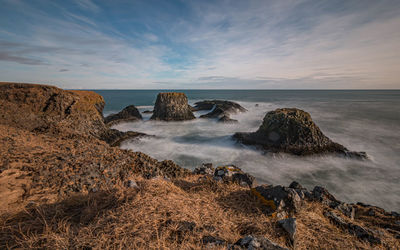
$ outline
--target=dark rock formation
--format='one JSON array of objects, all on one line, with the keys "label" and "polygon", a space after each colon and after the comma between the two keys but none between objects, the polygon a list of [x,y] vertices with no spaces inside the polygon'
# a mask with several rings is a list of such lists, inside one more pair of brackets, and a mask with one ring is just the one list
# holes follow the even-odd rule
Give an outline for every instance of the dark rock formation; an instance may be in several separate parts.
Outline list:
[{"label": "dark rock formation", "polygon": [[303,200],[294,189],[277,185],[279,186],[266,185],[262,185],[256,187],[252,189],[253,194],[254,194],[266,205],[271,208],[274,213],[275,211],[278,218],[284,218],[287,216],[293,216],[304,204]]},{"label": "dark rock formation", "polygon": [[338,153],[347,157],[365,158],[366,154],[363,152],[354,152],[350,151],[343,146],[332,141],[322,133],[318,126],[313,122],[309,113],[295,108],[284,108],[269,112],[268,112],[264,118],[262,124],[256,132],[250,133],[235,133],[233,137],[240,142],[247,145],[254,145],[268,152],[282,152],[291,153],[297,155],[305,155],[321,153]]},{"label": "dark rock formation", "polygon": [[295,240],[296,234],[296,218],[289,218],[287,219],[279,220],[278,223],[288,234],[292,242],[296,241]]},{"label": "dark rock formation", "polygon": [[114,129],[111,129],[107,130],[102,134],[100,138],[112,146],[120,146],[121,143],[126,140],[131,139],[137,138],[145,136],[150,136],[143,133],[131,131],[124,132]]},{"label": "dark rock formation", "polygon": [[133,105],[126,106],[123,110],[116,114],[112,114],[108,116],[104,119],[106,124],[110,126],[123,122],[130,122],[135,121],[142,120],[142,116],[137,108]]},{"label": "dark rock formation", "polygon": [[146,114],[150,114],[154,112],[151,110],[146,110],[141,113]]},{"label": "dark rock formation", "polygon": [[218,118],[218,122],[227,123],[237,123],[238,121],[234,119],[232,119],[227,115],[222,116],[219,120]]},{"label": "dark rock formation", "polygon": [[284,248],[274,243],[267,238],[262,236],[257,236],[249,235],[240,239],[233,245],[228,248],[231,250],[253,250],[257,249],[270,250],[289,250],[286,248]]},{"label": "dark rock formation", "polygon": [[213,175],[214,174],[214,170],[213,165],[212,163],[204,163],[206,164],[202,164],[202,166],[195,168],[193,172],[195,174],[209,175]]},{"label": "dark rock formation", "polygon": [[189,120],[196,119],[192,112],[188,104],[187,96],[183,93],[177,93],[174,92],[170,93],[160,93],[158,94],[153,113],[151,120],[178,121]]},{"label": "dark rock formation", "polygon": [[237,120],[231,119],[230,118],[230,114],[233,114],[247,111],[247,110],[237,103],[229,101],[217,100],[207,100],[205,101],[197,102],[195,103],[195,107],[193,109],[194,111],[205,110],[211,110],[210,112],[204,115],[200,116],[200,118],[218,118],[220,123],[221,122],[231,122],[229,123],[237,122]]},{"label": "dark rock formation", "polygon": [[229,165],[225,166],[220,166],[215,169],[214,175],[214,179],[218,181],[231,182],[233,182],[250,188],[254,186],[255,184],[255,178],[249,174],[245,173],[239,168],[233,165]]},{"label": "dark rock formation", "polygon": [[375,236],[371,230],[366,229],[363,227],[356,224],[350,222],[350,223],[347,222],[337,214],[333,211],[329,211],[324,213],[325,216],[338,226],[344,229],[348,230],[349,233],[353,234],[360,239],[368,242],[374,244],[379,244],[381,243],[381,239]]}]

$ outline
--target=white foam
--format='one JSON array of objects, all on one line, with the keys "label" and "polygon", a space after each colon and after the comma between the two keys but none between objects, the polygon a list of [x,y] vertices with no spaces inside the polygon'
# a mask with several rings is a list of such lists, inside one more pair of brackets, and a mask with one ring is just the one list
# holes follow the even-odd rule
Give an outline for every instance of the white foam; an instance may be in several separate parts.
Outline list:
[{"label": "white foam", "polygon": [[[215,120],[203,119],[181,122],[147,121],[151,114],[145,115],[145,120],[140,122],[119,124],[113,127],[123,131],[132,130],[158,136],[154,138],[146,138],[133,142],[124,142],[121,147],[143,152],[159,160],[172,159],[182,166],[192,169],[204,162],[211,162],[215,165],[222,164],[234,164],[257,177],[260,182],[288,185],[292,180],[296,180],[310,188],[316,185],[321,185],[326,187],[340,199],[349,202],[359,201],[380,206],[391,210],[395,209],[400,210],[400,157],[397,153],[400,149],[400,135],[392,133],[400,127],[386,126],[372,120],[354,119],[344,119],[340,111],[327,112],[317,107],[289,103],[284,106],[273,103],[258,103],[258,107],[253,102],[238,102],[249,112],[232,115],[232,119],[236,119],[240,122],[236,124],[217,123]],[[285,106],[290,107],[298,107],[310,112],[315,122],[327,136],[352,150],[365,151],[372,157],[373,161],[362,161],[345,159],[333,156],[297,157],[285,154],[275,155],[266,155],[250,147],[245,147],[236,143],[231,137],[236,132],[246,132],[255,131],[260,125],[265,114],[269,111]],[[197,117],[205,112],[196,112]]]}]

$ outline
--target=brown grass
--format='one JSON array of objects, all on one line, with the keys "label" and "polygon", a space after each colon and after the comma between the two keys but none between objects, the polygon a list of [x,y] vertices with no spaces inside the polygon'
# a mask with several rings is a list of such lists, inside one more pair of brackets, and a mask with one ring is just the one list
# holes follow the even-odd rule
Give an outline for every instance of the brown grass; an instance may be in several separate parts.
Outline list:
[{"label": "brown grass", "polygon": [[249,234],[266,236],[274,242],[286,247],[300,249],[361,249],[382,248],[395,249],[399,241],[387,239],[382,246],[371,246],[330,223],[323,215],[324,208],[319,204],[308,204],[297,216],[297,239],[293,247],[284,231],[278,227],[275,219],[266,215],[264,208],[248,189],[232,184],[217,183],[209,179],[199,179],[198,175],[170,182],[161,178],[148,180],[136,177],[140,190],[125,188],[118,190],[74,196],[56,203],[28,207],[22,212],[2,214],[0,225],[0,248],[42,248],[65,249],[75,248],[84,249],[92,248],[97,249],[197,249],[204,248],[201,238],[209,235],[223,239],[230,244]]}]

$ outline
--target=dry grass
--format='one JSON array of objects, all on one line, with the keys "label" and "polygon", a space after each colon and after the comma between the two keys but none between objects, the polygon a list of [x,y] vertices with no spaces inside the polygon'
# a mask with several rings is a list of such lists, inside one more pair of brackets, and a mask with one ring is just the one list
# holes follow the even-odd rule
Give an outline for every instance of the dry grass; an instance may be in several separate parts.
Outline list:
[{"label": "dry grass", "polygon": [[60,202],[29,207],[20,212],[3,214],[0,223],[0,248],[42,248],[65,249],[75,248],[84,249],[124,249],[128,248],[141,249],[197,249],[204,248],[201,239],[205,236],[219,237],[229,243],[233,243],[242,237],[249,234],[266,236],[274,242],[286,247],[300,249],[368,249],[375,248],[396,249],[399,243],[388,235],[383,238],[383,246],[371,246],[330,223],[323,215],[324,207],[315,203],[307,204],[304,209],[297,214],[297,238],[294,247],[283,230],[277,226],[276,219],[267,216],[263,206],[251,193],[248,189],[232,184],[217,183],[209,179],[199,179],[199,175],[170,181],[162,179],[154,179],[148,180],[136,177],[140,190],[125,188],[117,190],[70,197]]}]

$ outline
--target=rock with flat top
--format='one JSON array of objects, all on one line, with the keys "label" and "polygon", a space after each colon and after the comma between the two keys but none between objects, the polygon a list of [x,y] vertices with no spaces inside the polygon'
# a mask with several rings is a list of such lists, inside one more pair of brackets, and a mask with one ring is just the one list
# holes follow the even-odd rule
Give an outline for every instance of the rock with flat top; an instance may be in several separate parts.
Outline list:
[{"label": "rock with flat top", "polygon": [[167,93],[159,93],[154,107],[153,114],[150,119],[152,120],[175,121],[180,121],[196,119],[192,112],[190,107],[188,104],[188,99],[184,93],[169,92]]}]

